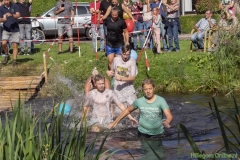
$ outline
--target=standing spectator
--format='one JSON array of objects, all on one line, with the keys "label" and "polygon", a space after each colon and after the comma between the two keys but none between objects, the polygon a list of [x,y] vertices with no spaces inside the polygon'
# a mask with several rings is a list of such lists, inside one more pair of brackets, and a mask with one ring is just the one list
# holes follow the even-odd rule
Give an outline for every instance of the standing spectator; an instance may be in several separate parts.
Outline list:
[{"label": "standing spectator", "polygon": [[19,29],[18,20],[16,20],[20,17],[19,6],[13,3],[9,0],[4,0],[4,6],[3,4],[0,8],[0,22],[3,22],[3,27],[2,42],[2,46],[6,55],[6,56],[3,62],[1,62],[5,65],[7,64],[10,59],[10,57],[8,47],[7,45],[8,41],[11,41],[13,46],[13,66],[16,66],[17,64],[16,60],[17,60],[18,49],[19,37]]},{"label": "standing spectator", "polygon": [[221,4],[220,2],[219,7],[221,10],[228,10],[228,11],[231,15],[235,16],[235,12],[234,5],[235,4],[234,0],[221,0]]},{"label": "standing spectator", "polygon": [[[166,23],[166,17],[167,19],[166,15],[167,17],[165,10],[166,10],[166,6],[162,3],[160,7],[160,12],[162,20],[160,25],[161,33],[162,40],[163,44],[163,49],[164,51],[168,51],[167,38],[167,30],[165,25]],[[153,8],[157,6],[159,7],[159,6],[161,2],[160,0],[154,0],[154,2],[150,4],[150,7],[152,11],[153,9]]]},{"label": "standing spectator", "polygon": [[157,7],[156,6],[153,10],[153,17],[152,15],[153,19],[153,30],[154,34],[153,35],[155,43],[157,46],[157,54],[160,54],[161,53],[161,49],[160,36],[160,29],[161,15],[159,15],[159,8]]},{"label": "standing spectator", "polygon": [[97,18],[98,20],[98,15],[101,2],[98,0],[96,0],[96,11],[95,8],[95,2],[90,3],[90,12],[92,16],[91,19],[91,24],[92,40],[92,46],[95,52],[96,50],[95,40],[97,37],[97,33],[100,37],[100,52],[104,52],[105,48],[104,50],[104,36],[103,21],[100,21],[100,25],[98,27],[97,24],[98,26]]},{"label": "standing spectator", "polygon": [[108,17],[104,22],[107,28],[107,32],[106,47],[106,55],[108,59],[108,64],[111,71],[112,69],[112,64],[114,57],[118,55],[120,56],[122,47],[124,45],[124,41],[123,35],[126,39],[125,43],[128,44],[129,44],[129,35],[125,21],[122,18],[118,17],[118,8],[114,7],[113,6],[111,13],[111,17]]},{"label": "standing spectator", "polygon": [[204,47],[204,43],[203,40],[205,33],[205,31],[209,28],[211,28],[215,26],[216,24],[216,20],[211,18],[212,16],[212,12],[211,10],[207,10],[205,13],[205,18],[203,18],[196,24],[194,28],[197,32],[194,33],[191,37],[192,38],[190,38],[195,47],[196,50],[200,49],[201,51]]},{"label": "standing spectator", "polygon": [[[22,19],[18,19],[18,22],[20,30],[20,43],[21,51],[19,55],[24,55],[25,53],[25,44],[24,40],[30,40],[26,43],[28,47],[28,51],[27,53],[28,55],[32,55],[31,42],[32,36],[31,32],[32,34],[31,22],[30,18],[20,18]],[[16,1],[18,0],[13,0],[13,2],[17,4],[19,8],[20,12],[20,16],[23,17],[30,17],[30,13],[29,9],[32,3],[32,0],[30,0],[27,2],[24,1],[26,0],[19,0],[19,2]]]},{"label": "standing spectator", "polygon": [[73,37],[72,26],[74,23],[74,9],[72,4],[73,3],[68,0],[60,0],[56,3],[55,10],[55,15],[57,15],[60,17],[67,17],[65,18],[59,18],[57,23],[58,29],[58,37],[59,35],[58,46],[59,50],[58,54],[62,54],[62,41],[63,35],[66,31],[69,39],[70,53],[73,53]]},{"label": "standing spectator", "polygon": [[[131,9],[132,12],[135,12],[133,16],[136,21],[134,24],[134,31],[142,31],[144,26],[142,13],[138,13],[141,12],[143,10],[143,6],[141,2],[139,2],[139,0],[135,1],[134,1],[132,6]],[[143,32],[139,32],[141,33],[133,33],[133,38],[134,50],[137,50],[138,49],[137,44],[137,36],[139,35],[140,44],[140,48],[144,47],[143,46]]]},{"label": "standing spectator", "polygon": [[[143,27],[145,31],[144,33],[145,39],[147,36],[148,32],[145,30],[149,30],[152,24],[152,15],[150,5],[149,0],[145,0],[144,2],[143,9],[143,25],[144,25]],[[151,34],[149,38],[149,44],[148,46],[151,50],[152,48],[152,39]]]},{"label": "standing spectator", "polygon": [[167,12],[168,13],[166,27],[167,25],[167,32],[169,44],[169,48],[168,52],[172,52],[173,50],[173,41],[174,39],[175,47],[175,51],[178,52],[179,52],[180,49],[178,36],[178,32],[180,32],[180,27],[179,14],[178,9],[179,11],[179,3],[178,5],[177,0],[171,0],[170,6],[168,3],[167,5],[167,0],[163,0],[163,4],[166,6]]},{"label": "standing spectator", "polygon": [[[111,4],[111,0],[102,0],[100,4],[100,6],[98,14],[98,27],[100,27],[100,20],[102,15],[106,15],[105,14],[108,8]],[[105,25],[104,24],[104,19],[103,21],[103,26],[105,38],[105,49],[106,47],[106,43],[107,29]]]},{"label": "standing spectator", "polygon": [[122,48],[121,54],[121,58],[120,56],[114,58],[113,64],[112,66],[112,70],[108,71],[107,70],[107,75],[111,77],[115,76],[114,81],[114,91],[116,94],[118,98],[125,106],[129,106],[137,99],[136,94],[136,92],[134,88],[133,83],[136,77],[136,61],[132,58],[130,58],[131,45],[124,45]]}]

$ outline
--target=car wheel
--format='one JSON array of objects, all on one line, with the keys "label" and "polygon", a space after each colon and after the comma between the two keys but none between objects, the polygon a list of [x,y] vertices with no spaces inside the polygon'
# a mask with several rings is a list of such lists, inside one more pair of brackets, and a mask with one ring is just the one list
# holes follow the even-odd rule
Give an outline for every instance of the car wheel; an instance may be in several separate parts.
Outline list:
[{"label": "car wheel", "polygon": [[45,35],[44,32],[37,28],[33,28],[35,29],[32,29],[32,36],[34,44],[42,44],[43,43],[45,39]]},{"label": "car wheel", "polygon": [[89,40],[93,39],[92,38],[92,33],[91,28],[87,28],[85,32],[86,38]]}]

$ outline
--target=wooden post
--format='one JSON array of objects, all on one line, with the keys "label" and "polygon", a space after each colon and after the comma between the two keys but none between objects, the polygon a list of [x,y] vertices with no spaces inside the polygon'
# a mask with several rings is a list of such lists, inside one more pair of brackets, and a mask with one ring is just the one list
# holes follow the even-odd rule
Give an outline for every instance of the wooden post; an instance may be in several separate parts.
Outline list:
[{"label": "wooden post", "polygon": [[46,57],[46,53],[44,51],[43,55],[44,69],[45,82],[47,82],[48,78],[47,77],[47,66]]}]

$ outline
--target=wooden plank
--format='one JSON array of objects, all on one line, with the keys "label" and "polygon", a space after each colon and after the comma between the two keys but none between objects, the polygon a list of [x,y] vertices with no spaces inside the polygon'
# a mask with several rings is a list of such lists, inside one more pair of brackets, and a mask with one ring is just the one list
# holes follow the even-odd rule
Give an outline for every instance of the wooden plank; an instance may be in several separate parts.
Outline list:
[{"label": "wooden plank", "polygon": [[26,92],[31,93],[35,93],[36,91],[36,89],[27,89],[19,90],[15,89],[17,90],[0,90],[0,93],[20,93],[18,92],[23,93],[28,93]]},{"label": "wooden plank", "polygon": [[39,86],[39,84],[35,84],[27,85],[29,84],[25,85],[27,84],[22,85],[16,84],[17,85],[12,84],[14,85],[9,84],[7,85],[1,86],[0,84],[0,90],[5,90],[20,89],[24,89],[33,88],[31,89],[36,88]]},{"label": "wooden plank", "polygon": [[0,77],[0,81],[17,81],[32,80],[42,80],[43,78],[43,76],[24,76],[20,77]]},{"label": "wooden plank", "polygon": [[2,81],[1,80],[0,85],[3,86],[6,84],[38,84],[42,81],[38,80],[25,80],[23,81]]}]

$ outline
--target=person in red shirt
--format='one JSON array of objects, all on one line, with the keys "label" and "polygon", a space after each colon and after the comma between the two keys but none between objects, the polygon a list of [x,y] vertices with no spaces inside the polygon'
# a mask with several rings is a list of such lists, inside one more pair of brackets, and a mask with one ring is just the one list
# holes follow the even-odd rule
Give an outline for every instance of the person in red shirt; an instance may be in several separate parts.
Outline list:
[{"label": "person in red shirt", "polygon": [[98,15],[101,2],[98,0],[96,0],[96,3],[95,1],[91,3],[90,4],[90,12],[92,16],[91,19],[91,26],[92,38],[92,42],[93,50],[96,51],[96,46],[95,41],[97,37],[98,34],[100,37],[100,52],[104,52],[104,35],[103,22],[101,19],[100,24],[99,28],[98,26]]}]

